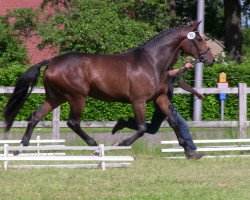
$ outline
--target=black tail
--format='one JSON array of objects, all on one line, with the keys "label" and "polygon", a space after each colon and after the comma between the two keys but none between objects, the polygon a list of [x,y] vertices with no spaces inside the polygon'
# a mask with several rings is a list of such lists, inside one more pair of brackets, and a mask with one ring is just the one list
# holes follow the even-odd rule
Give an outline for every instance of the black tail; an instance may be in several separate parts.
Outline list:
[{"label": "black tail", "polygon": [[40,72],[41,67],[50,63],[50,60],[45,60],[33,66],[32,66],[24,73],[23,73],[17,81],[15,87],[14,91],[11,95],[4,109],[3,113],[5,124],[5,132],[9,131],[17,114],[24,104],[25,100],[26,100],[36,84],[37,83]]}]

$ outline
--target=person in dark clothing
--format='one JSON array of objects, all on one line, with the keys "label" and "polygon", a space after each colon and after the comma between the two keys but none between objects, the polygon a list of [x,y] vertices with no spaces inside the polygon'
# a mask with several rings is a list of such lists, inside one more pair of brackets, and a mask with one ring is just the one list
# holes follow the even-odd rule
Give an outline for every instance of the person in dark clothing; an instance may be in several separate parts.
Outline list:
[{"label": "person in dark clothing", "polygon": [[[190,63],[186,63],[182,68],[176,69],[169,71],[170,81],[168,95],[170,102],[170,109],[174,117],[178,124],[177,126],[173,126],[168,120],[170,126],[172,127],[175,133],[178,140],[180,146],[184,147],[185,154],[188,159],[200,159],[205,155],[202,153],[196,153],[197,148],[194,143],[190,134],[189,128],[186,122],[180,114],[173,105],[173,85],[176,81],[179,87],[195,95],[200,99],[204,99],[204,95],[198,92],[189,85],[183,81],[178,78],[178,74],[189,69],[194,66]],[[155,134],[159,129],[163,121],[166,117],[158,106],[155,103],[155,109],[150,123],[146,123],[147,128],[146,132],[150,134]],[[127,121],[123,119],[119,119],[113,129],[111,134],[115,134],[118,131],[126,127],[132,129],[137,130],[137,124],[134,118],[129,118]]]}]

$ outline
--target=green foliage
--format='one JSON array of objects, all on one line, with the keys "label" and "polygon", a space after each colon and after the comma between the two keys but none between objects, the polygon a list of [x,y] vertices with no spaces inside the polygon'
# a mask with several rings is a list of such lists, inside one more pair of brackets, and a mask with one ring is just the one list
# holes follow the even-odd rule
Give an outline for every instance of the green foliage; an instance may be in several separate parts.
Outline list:
[{"label": "green foliage", "polygon": [[243,29],[243,53],[245,56],[245,57],[249,58],[250,56],[250,28],[248,27],[247,29],[247,27]]},{"label": "green foliage", "polygon": [[125,5],[123,9],[123,10],[127,17],[128,17],[137,21],[145,22],[150,24],[150,25],[154,26],[157,31],[161,31],[166,29],[169,28],[169,27],[171,23],[171,19],[167,10],[168,10],[168,6],[166,2],[166,1],[153,0],[145,1],[129,0],[124,0]]},{"label": "green foliage", "polygon": [[[82,118],[82,120],[89,121],[114,121],[120,118],[126,119],[129,117],[133,116],[133,110],[131,104],[115,103],[109,103],[93,99],[94,98],[88,98]],[[250,75],[249,62],[245,62],[240,65],[236,65],[235,63],[228,63],[227,65],[221,64],[217,64],[212,67],[204,67],[204,81],[203,83],[204,87],[216,87],[219,77],[219,73],[224,72],[227,74],[227,78],[230,87],[237,87],[238,83],[241,82],[247,83],[249,88],[250,82]],[[217,95],[207,95],[203,102],[203,111],[202,116],[203,120],[216,120],[220,119],[220,102]],[[192,95],[180,95],[176,94],[174,97],[174,105],[186,120],[191,120],[193,111],[193,102],[194,100]],[[18,76],[28,68],[18,65],[13,65],[13,66],[0,71],[0,85],[7,86],[14,85]],[[24,107],[17,116],[17,120],[27,120],[28,116],[35,110],[37,109],[44,100],[45,96],[43,95],[32,94],[25,103]],[[225,103],[225,120],[238,120],[238,95],[229,94]],[[69,107],[67,103],[62,105],[61,112],[61,120],[67,120],[69,115]],[[191,71],[181,78],[193,86],[194,82],[194,71]],[[146,115],[147,120],[151,119],[154,108],[153,103],[148,103]],[[3,108],[7,101],[8,95],[0,95],[0,107]],[[250,99],[248,96],[248,110],[247,116],[250,116]],[[51,120],[51,114],[44,119],[45,120]],[[39,86],[43,86],[41,77],[39,81]]]},{"label": "green foliage", "polygon": [[120,52],[130,48],[134,47],[143,42],[151,36],[155,34],[154,27],[146,23],[133,20],[125,16],[124,12],[122,11],[121,4],[108,0],[102,1],[94,0],[84,0],[86,1],[75,0],[72,7],[67,10],[58,11],[56,15],[52,17],[50,22],[40,26],[38,33],[43,37],[43,41],[40,47],[43,48],[46,44],[51,44],[54,46],[60,46],[62,52],[75,50],[87,53],[111,53]]},{"label": "green foliage", "polygon": [[6,15],[3,18],[6,23],[12,28],[12,33],[17,37],[22,38],[20,37],[26,38],[30,36],[31,36],[32,32],[36,30],[37,26],[38,16],[39,12],[35,11],[31,8],[17,8],[19,9],[12,10],[8,10]]},{"label": "green foliage", "polygon": [[[249,61],[246,61],[239,65],[233,62],[225,64],[216,64],[212,67],[204,67],[203,87],[216,87],[216,84],[219,80],[219,74],[224,71],[227,75],[227,80],[229,83],[229,87],[238,87],[238,83],[246,83],[249,88],[250,84],[250,79],[249,81],[250,74]],[[220,119],[220,103],[218,95],[207,95],[203,101],[203,105],[202,120],[213,120]],[[192,119],[193,105],[193,98],[189,95],[174,95],[174,104],[179,112],[182,114],[185,119],[190,120]],[[234,120],[238,119],[238,95],[231,94],[227,96],[225,103],[225,120]],[[184,80],[191,85],[194,86],[194,72],[189,72],[183,79]],[[248,112],[247,116],[250,116],[250,110],[249,112],[250,107],[249,103],[248,104]],[[248,102],[250,99],[248,96]]]},{"label": "green foliage", "polygon": [[26,68],[25,66],[20,64],[14,64],[16,63],[12,64],[11,63],[8,67],[0,69],[0,85],[3,86],[14,86],[18,77],[26,70],[27,70],[27,66]]},{"label": "green foliage", "polygon": [[[0,20],[0,27],[1,31],[0,40],[0,79],[0,85],[5,86],[14,86],[17,78],[28,68],[21,65],[27,61],[27,54],[19,39],[14,35],[17,34],[26,37],[35,29],[38,28],[38,33],[44,38],[40,46],[42,48],[47,45],[58,46],[62,52],[75,50],[88,53],[113,53],[125,51],[126,49],[135,47],[149,38],[156,34],[157,31],[170,27],[170,22],[167,10],[167,5],[164,1],[158,0],[139,1],[135,0],[118,0],[120,1],[106,0],[101,1],[95,0],[68,0],[60,1],[44,0],[44,7],[50,2],[57,6],[62,2],[65,2],[66,8],[61,10],[57,7],[57,13],[44,23],[43,21],[39,26],[36,22],[37,13],[29,9],[19,9],[13,12],[9,12],[5,17]],[[215,87],[220,72],[226,72],[230,87],[237,87],[238,82],[244,82],[250,85],[250,72],[249,65],[250,61],[246,58],[242,64],[228,63],[228,65],[218,64],[212,67],[204,68],[204,87]],[[113,120],[120,118],[127,118],[134,115],[130,104],[114,103],[108,103],[88,98],[82,119],[88,121],[96,120],[100,121]],[[213,29],[205,28],[214,36],[221,37],[222,10],[221,4],[219,0],[214,0],[206,5],[207,14],[206,23],[206,27],[213,27]],[[220,103],[218,99],[218,95],[208,95],[203,102],[203,120],[214,120],[219,119],[220,107]],[[174,105],[187,121],[192,119],[193,107],[194,98],[190,95],[175,95],[174,100]],[[38,108],[45,98],[44,95],[39,95],[33,94],[25,103],[24,107],[17,116],[17,120],[26,120],[29,115]],[[177,13],[185,21],[196,18],[194,9],[197,1],[190,1],[182,0],[177,2]],[[225,105],[225,120],[238,119],[238,99],[237,95],[228,95]],[[243,47],[247,57],[249,54],[249,29],[244,28],[244,42]],[[69,108],[68,104],[63,104],[61,110],[61,120],[68,120]],[[150,120],[154,110],[153,103],[147,105],[146,119]],[[189,83],[193,86],[194,80],[194,74],[191,70],[184,78]],[[8,95],[0,95],[0,108],[3,108],[7,101]],[[40,77],[38,86],[43,86],[42,79]],[[14,24],[9,23],[11,18],[16,19]],[[44,119],[51,120],[51,114]],[[220,24],[214,27],[214,21]],[[248,116],[250,116],[250,109],[248,109]]]},{"label": "green foliage", "polygon": [[4,22],[6,21],[2,19],[4,18],[0,18],[0,28],[1,32],[0,37],[0,68],[5,68],[12,64],[16,64],[20,63],[24,64],[27,60],[27,53],[25,48],[22,44],[18,38],[13,35],[13,29],[9,25]]},{"label": "green foliage", "polygon": [[[224,28],[224,9],[223,2],[220,0],[206,0],[205,3],[205,32],[218,39],[224,38],[223,37],[224,32],[222,31]],[[186,22],[191,20],[195,20],[197,17],[197,1],[195,0],[176,0],[177,14],[180,18],[182,21]],[[215,23],[216,21],[216,25],[215,27]]]}]

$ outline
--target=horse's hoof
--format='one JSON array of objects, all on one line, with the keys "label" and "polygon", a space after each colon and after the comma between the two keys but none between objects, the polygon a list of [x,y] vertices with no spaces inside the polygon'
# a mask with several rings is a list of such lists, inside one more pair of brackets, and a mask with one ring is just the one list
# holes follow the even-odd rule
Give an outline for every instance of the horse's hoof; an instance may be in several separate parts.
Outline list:
[{"label": "horse's hoof", "polygon": [[13,154],[15,156],[19,155],[20,153],[20,151],[16,150],[18,151],[14,151]]},{"label": "horse's hoof", "polygon": [[117,131],[121,130],[126,127],[127,123],[125,120],[121,119],[119,119],[116,124],[113,128],[112,131],[112,135],[114,135]]},{"label": "horse's hoof", "polygon": [[94,157],[95,156],[99,156],[100,154],[100,150],[97,150],[93,152]]},{"label": "horse's hoof", "polygon": [[127,140],[126,140],[122,141],[122,142],[117,145],[119,146],[129,146],[130,144],[131,143]]},{"label": "horse's hoof", "polygon": [[113,146],[119,146],[118,142],[116,142],[111,145]]},{"label": "horse's hoof", "polygon": [[87,144],[90,146],[98,146],[95,140],[92,139],[88,141],[87,140]]}]

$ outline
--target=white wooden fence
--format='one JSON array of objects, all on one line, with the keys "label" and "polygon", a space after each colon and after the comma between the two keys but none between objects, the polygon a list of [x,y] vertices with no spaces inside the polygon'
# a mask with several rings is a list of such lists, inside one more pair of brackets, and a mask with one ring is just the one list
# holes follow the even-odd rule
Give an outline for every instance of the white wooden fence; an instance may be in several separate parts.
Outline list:
[{"label": "white wooden fence", "polygon": [[[50,147],[52,145],[58,147],[65,147],[64,142],[65,144],[65,140],[63,139],[40,139],[42,138],[38,135],[35,140],[30,140],[30,144],[34,146],[34,144],[38,147],[37,151],[34,153],[27,154],[27,153],[24,155],[65,155],[65,153],[42,153],[39,148],[40,147]],[[21,141],[22,140],[0,140],[0,152],[3,151],[4,151],[4,144],[13,145],[20,145]],[[4,155],[0,153],[0,157]],[[23,154],[18,154],[21,155]]]},{"label": "white wooden fence", "polygon": [[[218,94],[222,93],[231,94],[238,94],[239,100],[239,117],[238,121],[191,121],[187,123],[191,127],[239,127],[239,138],[245,138],[247,134],[247,127],[250,126],[250,121],[247,120],[247,96],[250,92],[250,88],[244,83],[238,83],[238,87],[230,88],[203,88],[197,89],[200,93],[213,94]],[[60,121],[60,107],[59,107],[53,111],[53,121],[42,121],[38,123],[37,127],[52,127],[53,138],[56,139],[60,138],[60,127],[67,127],[67,123],[64,121]],[[89,122],[82,122],[81,125],[83,127],[113,127],[115,124],[115,122],[100,122],[93,121]],[[0,87],[0,94],[5,94],[12,93],[14,88],[12,87]],[[13,127],[26,127],[28,122],[24,121],[17,121],[13,123]],[[36,87],[32,93],[37,94],[44,94],[44,89],[40,87]],[[189,93],[179,88],[175,88],[174,93],[177,94],[189,94]],[[168,122],[164,122],[161,127],[169,127]],[[4,127],[4,123],[0,121],[0,127]]]},{"label": "white wooden fence", "polygon": [[[131,161],[135,160],[132,156],[116,155],[105,155],[106,152],[112,150],[130,150],[132,146],[104,146],[102,143],[98,146],[67,146],[59,144],[65,142],[65,140],[41,140],[39,135],[36,140],[31,140],[30,143],[37,144],[25,147],[19,145],[20,140],[0,140],[0,150],[4,152],[0,156],[0,161],[3,161],[3,166],[6,171],[8,167],[15,168],[41,168],[46,167],[69,168],[100,168],[104,171],[108,167],[126,167],[131,165]],[[68,154],[66,155],[65,151],[81,151],[83,153],[86,151],[91,151],[90,155],[76,155]],[[23,153],[17,155],[13,155],[12,151],[18,151]],[[65,161],[67,162],[71,161],[70,164],[60,163]],[[28,161],[29,160],[29,164],[23,164]],[[13,144],[18,144],[18,146],[13,146]],[[38,164],[34,164],[34,162],[39,162]],[[77,164],[72,163],[77,161]],[[43,145],[45,144],[52,144],[50,145]],[[42,163],[45,161],[47,163]],[[11,162],[11,165],[8,163]],[[20,160],[22,163],[20,164]],[[50,163],[53,162],[53,164]]]},{"label": "white wooden fence", "polygon": [[[207,140],[194,140],[194,142],[197,146],[197,151],[206,152],[224,152],[218,155],[207,155],[204,157],[250,157],[250,139],[211,139]],[[173,153],[184,152],[184,149],[177,144],[179,144],[177,140],[172,140],[174,141],[161,141],[162,146],[163,145],[169,145],[162,148],[162,152],[167,153],[166,159],[167,158],[184,158],[183,156],[179,156],[177,155],[173,156],[169,156],[169,153]],[[239,154],[237,155],[231,154],[237,151],[243,153],[244,151],[244,154]]]}]

